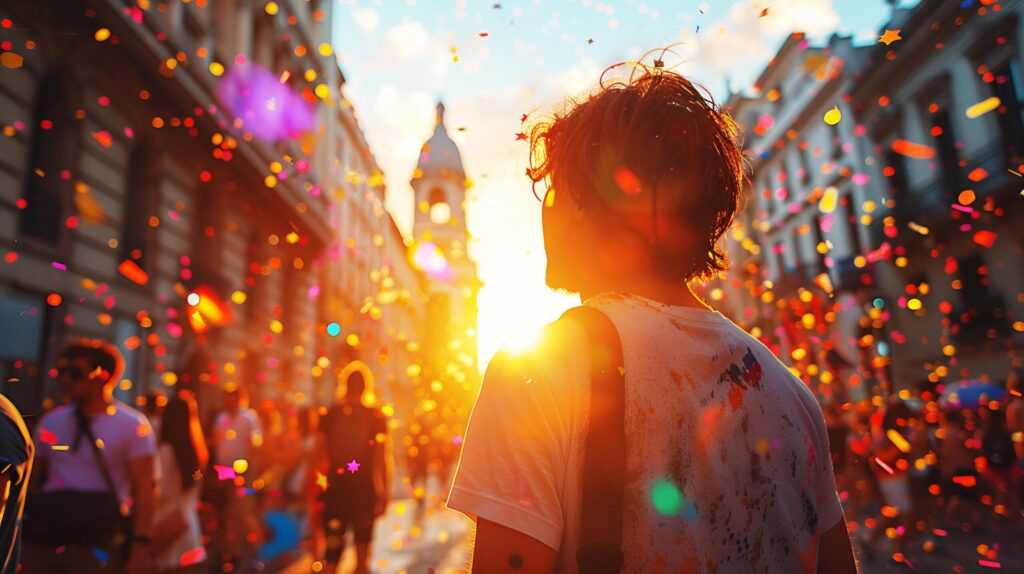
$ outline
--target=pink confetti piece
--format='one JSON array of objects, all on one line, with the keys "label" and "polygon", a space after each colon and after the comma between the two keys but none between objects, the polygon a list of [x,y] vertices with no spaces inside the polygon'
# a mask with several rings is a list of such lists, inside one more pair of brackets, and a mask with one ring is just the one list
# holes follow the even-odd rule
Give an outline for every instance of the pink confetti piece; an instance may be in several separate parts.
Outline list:
[{"label": "pink confetti piece", "polygon": [[996,561],[984,560],[979,560],[978,562],[980,566],[991,568],[1000,569],[1001,567],[1001,563]]},{"label": "pink confetti piece", "polygon": [[960,211],[964,213],[970,214],[974,211],[971,207],[958,204],[952,204],[951,207],[955,210]]},{"label": "pink confetti piece", "polygon": [[51,262],[52,267],[60,270],[65,271],[67,270],[67,266],[65,264],[55,261]]}]

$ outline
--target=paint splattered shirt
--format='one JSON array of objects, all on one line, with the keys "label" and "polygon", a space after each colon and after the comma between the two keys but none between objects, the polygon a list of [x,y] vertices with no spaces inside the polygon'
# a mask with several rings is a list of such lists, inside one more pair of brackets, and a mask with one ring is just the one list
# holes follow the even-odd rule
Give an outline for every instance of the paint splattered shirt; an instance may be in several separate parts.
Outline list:
[{"label": "paint splattered shirt", "polygon": [[[830,462],[826,427],[814,396],[766,347],[715,311],[666,305],[640,296],[605,293],[585,302],[607,314],[617,327],[623,346],[626,393],[626,503],[623,538],[627,572],[786,572],[815,572],[818,536],[843,518]],[[589,405],[589,359],[583,332],[569,320],[550,325],[537,349],[518,354],[501,351],[491,362],[470,421],[459,467],[447,504],[452,508],[520,531],[559,551],[558,573],[576,572],[583,448]]]}]

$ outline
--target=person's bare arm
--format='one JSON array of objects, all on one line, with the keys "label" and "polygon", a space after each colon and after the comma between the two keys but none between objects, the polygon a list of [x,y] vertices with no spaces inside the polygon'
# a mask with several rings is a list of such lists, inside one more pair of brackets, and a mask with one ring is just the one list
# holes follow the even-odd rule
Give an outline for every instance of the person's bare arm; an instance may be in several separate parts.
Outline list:
[{"label": "person's bare arm", "polygon": [[822,534],[819,539],[817,571],[820,574],[857,574],[858,570],[846,524],[845,518],[842,518],[830,529]]},{"label": "person's bare arm", "polygon": [[[152,538],[153,525],[157,492],[157,486],[155,480],[155,455],[147,455],[132,460],[129,467],[131,496],[133,500],[132,515],[132,538]],[[132,544],[132,552],[125,572],[133,573],[152,572],[151,556],[149,544]]]},{"label": "person's bare arm", "polygon": [[558,552],[543,543],[518,531],[484,519],[478,519],[473,556],[472,574],[523,574],[527,573],[548,574],[554,572]]}]

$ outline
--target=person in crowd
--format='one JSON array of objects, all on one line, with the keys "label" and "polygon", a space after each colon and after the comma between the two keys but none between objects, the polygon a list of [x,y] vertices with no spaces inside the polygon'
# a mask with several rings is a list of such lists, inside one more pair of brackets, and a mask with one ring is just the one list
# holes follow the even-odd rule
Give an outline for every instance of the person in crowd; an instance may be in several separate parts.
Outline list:
[{"label": "person in crowd", "polygon": [[167,405],[168,399],[166,392],[160,389],[151,389],[144,394],[142,402],[142,412],[150,422],[156,436],[160,436],[160,423],[164,409]]},{"label": "person in crowd", "polygon": [[[1006,418],[1007,428],[1014,446],[1019,468],[1024,474],[1024,393],[1024,381],[1022,381],[1022,370],[1018,368],[1012,371],[1007,380],[1007,395]],[[1017,493],[1018,499],[1024,502],[1024,480],[1021,480],[1021,487]],[[1024,508],[1021,514],[1015,518],[1024,520]]]},{"label": "person in crowd", "polygon": [[224,390],[222,397],[222,409],[214,419],[212,437],[214,469],[218,474],[216,502],[220,557],[222,563],[236,565],[253,552],[247,534],[259,530],[253,498],[244,487],[246,475],[255,476],[259,465],[259,452],[263,442],[263,434],[260,420],[255,411],[249,408],[247,391],[242,386],[229,384]]},{"label": "person in crowd", "polygon": [[356,574],[369,573],[370,552],[375,519],[385,512],[389,498],[391,483],[391,468],[387,437],[388,433],[386,417],[379,408],[366,406],[361,399],[368,388],[362,372],[357,370],[349,375],[342,401],[332,406],[324,417],[321,425],[328,462],[327,488],[324,494],[325,503],[323,518],[326,540],[326,573],[334,574],[344,550],[344,538],[347,530],[352,529],[356,550]]},{"label": "person in crowd", "polygon": [[[153,520],[156,496],[156,439],[149,422],[143,414],[113,398],[113,389],[123,372],[124,361],[119,351],[110,343],[97,340],[79,340],[68,345],[59,356],[57,371],[67,403],[44,414],[35,426],[33,440],[39,447],[33,481],[36,492],[30,497],[26,512],[26,543],[23,556],[23,571],[55,573],[125,572],[136,574],[153,572],[152,554]],[[131,520],[123,520],[127,510]]]},{"label": "person in crowd", "polygon": [[[588,543],[579,557],[582,563],[623,557],[626,572],[689,571],[696,563],[705,571],[855,572],[856,566],[830,460],[827,430],[816,397],[762,344],[700,300],[689,287],[691,282],[712,277],[728,265],[718,242],[733,220],[745,178],[743,155],[733,120],[698,85],[656,63],[627,80],[603,83],[600,89],[531,129],[531,179],[548,184],[541,210],[549,287],[579,294],[583,304],[610,318],[621,342],[625,400],[605,407],[623,412],[626,437],[625,458],[613,466],[625,474],[623,497],[621,539],[601,548]],[[540,343],[523,353],[499,352],[490,362],[471,418],[447,506],[476,518],[474,572],[575,572],[581,543],[582,489],[585,461],[602,453],[585,452],[591,379],[587,332],[570,316],[547,327]],[[596,482],[612,469],[590,475]]]},{"label": "person in crowd", "polygon": [[0,574],[16,574],[18,569],[21,545],[21,522],[28,486],[32,472],[35,447],[20,412],[4,395],[0,395]]},{"label": "person in crowd", "polygon": [[1011,434],[1007,428],[1005,412],[1000,408],[989,408],[984,406],[979,409],[983,414],[983,427],[981,435],[981,453],[984,458],[984,467],[981,473],[984,478],[996,504],[1002,506],[1001,519],[996,524],[1004,524],[1006,518],[1016,521],[1019,517],[1020,504],[1019,493],[1021,478],[1021,469],[1017,461]]},{"label": "person in crowd", "polygon": [[160,572],[193,573],[198,571],[197,566],[207,559],[202,540],[198,512],[201,479],[209,461],[209,455],[200,423],[196,401],[188,391],[180,391],[177,396],[168,400],[163,410],[158,449],[161,472],[161,494],[156,513],[154,531],[154,545],[155,565]]},{"label": "person in crowd", "polygon": [[960,411],[952,410],[942,414],[940,430],[941,441],[938,459],[941,479],[941,490],[944,495],[943,499],[945,504],[944,519],[947,525],[972,524],[977,517],[976,505],[977,499],[977,474],[974,463],[975,451],[969,446],[970,434],[965,428],[963,415]]}]

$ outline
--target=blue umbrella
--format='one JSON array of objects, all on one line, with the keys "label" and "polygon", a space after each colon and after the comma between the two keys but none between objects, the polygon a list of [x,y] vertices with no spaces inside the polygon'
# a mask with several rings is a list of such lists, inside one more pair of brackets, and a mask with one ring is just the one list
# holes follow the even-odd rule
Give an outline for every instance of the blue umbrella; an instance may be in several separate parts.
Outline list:
[{"label": "blue umbrella", "polygon": [[1005,395],[1005,390],[1001,385],[973,380],[947,385],[939,399],[940,404],[944,407],[950,409],[959,409],[976,408],[993,400],[1001,400]]}]

